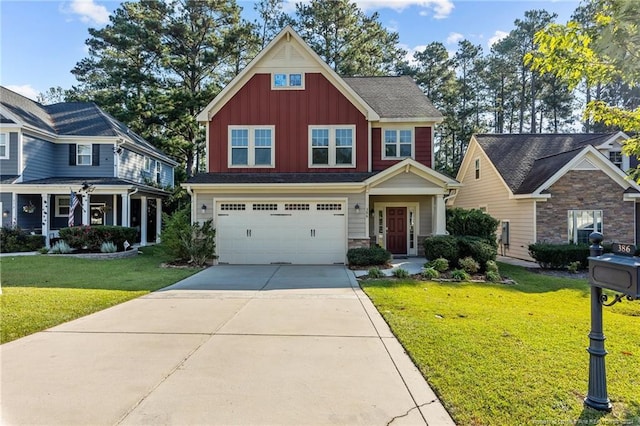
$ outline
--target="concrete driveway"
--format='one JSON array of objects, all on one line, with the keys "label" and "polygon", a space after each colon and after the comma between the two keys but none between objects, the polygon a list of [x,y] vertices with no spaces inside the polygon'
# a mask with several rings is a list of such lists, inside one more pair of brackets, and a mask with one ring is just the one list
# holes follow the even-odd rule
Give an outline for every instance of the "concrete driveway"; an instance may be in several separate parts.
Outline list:
[{"label": "concrete driveway", "polygon": [[164,425],[322,425],[337,424],[362,425],[412,424],[449,425],[453,422],[364,293],[359,288],[352,273],[342,266],[226,266],[214,266],[163,290],[1,346],[1,425],[86,425],[143,424]]}]

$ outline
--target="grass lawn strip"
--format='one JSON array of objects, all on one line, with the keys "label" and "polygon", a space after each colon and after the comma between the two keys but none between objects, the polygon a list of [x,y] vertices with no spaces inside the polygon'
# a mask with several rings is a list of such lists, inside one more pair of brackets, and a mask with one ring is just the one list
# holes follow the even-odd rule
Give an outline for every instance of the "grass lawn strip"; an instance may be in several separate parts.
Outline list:
[{"label": "grass lawn strip", "polygon": [[626,302],[604,309],[604,330],[606,335],[608,392],[614,406],[613,412],[607,415],[584,407],[583,401],[588,385],[588,334],[590,327],[589,287],[586,280],[564,279],[531,273],[522,268],[500,265],[502,274],[514,278],[518,285],[379,280],[363,282],[363,287],[416,364],[441,398],[456,422],[463,425],[565,424],[606,424],[615,421],[633,425],[640,424],[640,302]]},{"label": "grass lawn strip", "polygon": [[0,341],[4,343],[104,309],[170,285],[200,270],[192,269],[162,268],[160,264],[168,259],[159,246],[142,248],[142,254],[132,258],[104,260],[81,259],[51,255],[43,256],[10,256],[0,258],[0,267],[3,293],[0,297],[1,312],[0,319]]}]

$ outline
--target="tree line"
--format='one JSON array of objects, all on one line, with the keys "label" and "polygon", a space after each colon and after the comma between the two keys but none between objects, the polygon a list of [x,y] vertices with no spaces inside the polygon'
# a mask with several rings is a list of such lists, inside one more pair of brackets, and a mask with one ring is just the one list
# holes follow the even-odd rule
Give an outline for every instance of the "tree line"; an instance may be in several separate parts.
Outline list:
[{"label": "tree line", "polygon": [[[283,0],[261,0],[254,5],[257,18],[252,23],[242,18],[240,6],[233,0],[146,0],[139,2],[125,2],[111,15],[109,24],[100,29],[89,28],[88,54],[71,70],[79,84],[70,89],[52,88],[40,95],[39,101],[46,103],[68,100],[93,101],[133,130],[181,162],[183,167],[176,180],[181,181],[204,167],[204,130],[195,120],[195,116],[217,95],[284,26],[291,25],[333,70],[344,76],[411,75],[444,116],[444,121],[435,130],[435,169],[455,177],[472,133],[599,132],[628,127],[625,123],[601,120],[594,113],[580,118],[580,112],[595,101],[627,111],[637,111],[640,101],[639,81],[617,74],[607,79],[567,78],[566,73],[552,71],[553,64],[541,62],[540,45],[560,36],[551,34],[545,41],[540,35],[546,28],[565,28],[555,23],[557,16],[542,10],[531,10],[515,21],[511,32],[485,52],[481,46],[462,39],[452,55],[442,42],[432,42],[409,58],[400,46],[398,33],[384,28],[377,13],[368,15],[348,0],[315,0],[297,4],[294,13],[284,13]],[[575,10],[571,20],[591,39],[601,38],[604,17],[620,4],[633,8],[634,0],[587,0]],[[619,41],[620,33],[607,34],[609,46]],[[637,55],[639,45],[626,33],[626,40]],[[636,9],[624,12],[632,17]]]}]

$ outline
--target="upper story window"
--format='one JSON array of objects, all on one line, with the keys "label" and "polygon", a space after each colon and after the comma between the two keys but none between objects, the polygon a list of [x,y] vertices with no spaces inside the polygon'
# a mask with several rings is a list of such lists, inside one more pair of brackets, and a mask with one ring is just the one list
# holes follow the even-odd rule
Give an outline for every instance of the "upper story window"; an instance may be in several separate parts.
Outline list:
[{"label": "upper story window", "polygon": [[480,179],[480,159],[478,158],[476,159],[475,160],[475,178],[476,180]]},{"label": "upper story window", "polygon": [[309,142],[310,146],[309,163],[309,167],[355,167],[355,126],[309,126]]},{"label": "upper story window", "polygon": [[413,131],[410,129],[385,129],[383,132],[383,137],[384,151],[383,159],[387,159],[410,158],[414,156],[414,152]]},{"label": "upper story window", "polygon": [[274,157],[274,126],[229,126],[229,167],[274,167],[275,162]]},{"label": "upper story window", "polygon": [[304,73],[272,73],[272,89],[304,89]]},{"label": "upper story window", "polygon": [[150,157],[145,156],[144,159],[144,171],[149,172],[151,171],[151,165],[152,161],[150,158]]},{"label": "upper story window", "polygon": [[7,133],[0,133],[0,159],[9,159],[9,150],[10,152],[9,145],[9,134]]},{"label": "upper story window", "polygon": [[92,165],[92,144],[77,144],[77,152],[76,150],[77,157],[76,164],[79,165],[88,165],[88,166]]},{"label": "upper story window", "polygon": [[609,157],[610,161],[616,165],[618,167],[622,169],[623,165],[623,156],[621,151],[610,151],[609,153]]},{"label": "upper story window", "polygon": [[156,161],[156,165],[155,169],[156,175],[156,183],[159,184],[161,183],[161,165],[160,161]]}]

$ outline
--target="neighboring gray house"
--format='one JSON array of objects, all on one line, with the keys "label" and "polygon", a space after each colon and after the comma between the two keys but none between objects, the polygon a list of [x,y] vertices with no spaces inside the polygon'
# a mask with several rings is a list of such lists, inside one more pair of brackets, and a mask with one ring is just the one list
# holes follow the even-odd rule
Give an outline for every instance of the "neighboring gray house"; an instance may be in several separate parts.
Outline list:
[{"label": "neighboring gray house", "polygon": [[162,201],[169,193],[164,189],[174,186],[174,167],[178,164],[93,103],[67,102],[50,105],[42,105],[0,86],[0,210],[2,214],[2,226],[18,226],[27,231],[44,235],[48,246],[51,238],[57,236],[57,231],[69,225],[69,212],[72,193],[78,198],[79,204],[73,211],[73,225],[114,225],[138,227],[141,245],[156,241],[160,236]]}]

